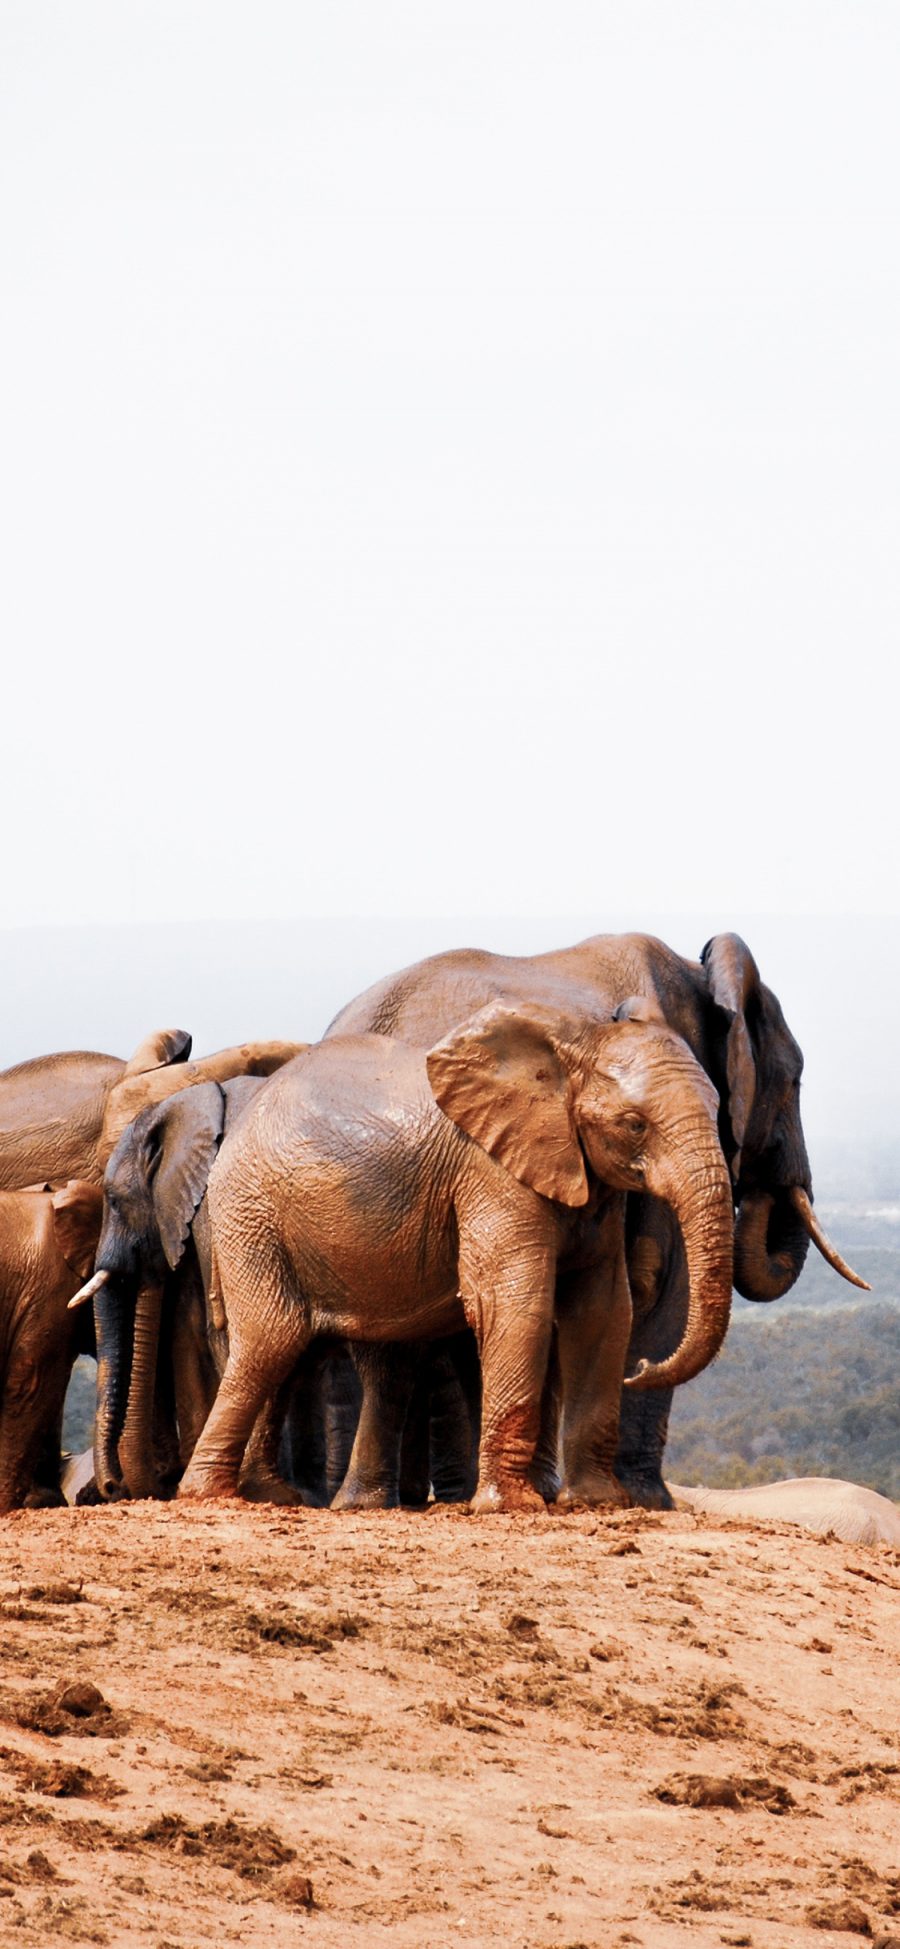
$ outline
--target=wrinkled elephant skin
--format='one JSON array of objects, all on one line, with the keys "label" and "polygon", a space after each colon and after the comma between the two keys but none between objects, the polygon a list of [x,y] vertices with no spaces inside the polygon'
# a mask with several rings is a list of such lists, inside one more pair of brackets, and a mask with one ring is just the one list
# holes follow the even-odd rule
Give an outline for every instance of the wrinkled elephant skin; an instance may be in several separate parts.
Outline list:
[{"label": "wrinkled elephant skin", "polygon": [[[609,1020],[634,995],[683,1037],[720,1092],[720,1138],[732,1171],[738,1214],[734,1281],[746,1298],[769,1301],[789,1289],[801,1272],[809,1240],[791,1195],[795,1187],[811,1194],[810,1174],[798,1105],[802,1057],[775,996],[761,981],[753,956],[738,935],[716,935],[696,962],[684,958],[650,935],[595,936],[577,946],[531,957],[508,957],[467,949],[435,955],[375,984],[340,1012],[327,1036],[367,1032],[391,1036],[423,1050],[491,1000],[558,1007],[586,1022]],[[678,1342],[687,1308],[686,1266],[678,1228],[666,1209],[644,1194],[629,1203],[629,1269],[635,1293],[634,1325],[627,1366],[664,1359]],[[624,1395],[616,1473],[637,1503],[671,1507],[661,1472],[672,1390]],[[541,1437],[551,1458],[556,1434],[551,1424]],[[382,1394],[391,1389],[389,1370],[381,1370]],[[372,1402],[371,1420],[380,1420],[379,1403]]]},{"label": "wrinkled elephant skin", "polygon": [[229,1360],[219,1395],[183,1482],[181,1492],[206,1496],[235,1493],[244,1447],[263,1402],[280,1388],[315,1333],[331,1333],[378,1343],[438,1337],[468,1322],[478,1339],[484,1389],[477,1510],[543,1506],[529,1479],[555,1314],[568,1408],[564,1438],[569,1494],[579,1501],[627,1500],[612,1478],[621,1385],[630,1325],[622,1192],[641,1183],[670,1199],[680,1213],[690,1271],[690,1299],[684,1336],[676,1354],[635,1381],[637,1389],[687,1378],[712,1358],[726,1329],[731,1289],[731,1194],[716,1131],[716,1093],[680,1038],[659,1022],[627,1020],[586,1028],[553,1011],[500,1006],[483,1009],[423,1055],[401,1043],[367,1035],[329,1039],[278,1073],[249,1108],[210,1175],[209,1212],[230,1337]]},{"label": "wrinkled elephant skin", "polygon": [[0,1514],[20,1506],[62,1502],[60,1443],[63,1405],[75,1356],[95,1351],[91,1318],[69,1310],[69,1302],[93,1260],[100,1225],[101,1195],[98,1188],[76,1179],[54,1193],[41,1188],[0,1193]]}]

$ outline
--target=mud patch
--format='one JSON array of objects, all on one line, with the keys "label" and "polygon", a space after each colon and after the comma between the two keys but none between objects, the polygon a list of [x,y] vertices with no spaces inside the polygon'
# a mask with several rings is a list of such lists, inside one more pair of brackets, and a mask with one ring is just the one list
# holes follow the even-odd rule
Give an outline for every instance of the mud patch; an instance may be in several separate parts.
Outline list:
[{"label": "mud patch", "polygon": [[772,1814],[783,1814],[795,1809],[797,1803],[788,1788],[766,1776],[745,1776],[723,1777],[700,1774],[674,1774],[654,1789],[655,1797],[665,1803],[696,1808],[724,1808],[738,1811],[760,1805]]},{"label": "mud patch", "polygon": [[189,1823],[178,1813],[159,1815],[132,1839],[186,1857],[201,1857],[237,1874],[243,1879],[262,1881],[270,1879],[272,1871],[296,1860],[296,1850],[287,1844],[269,1826],[247,1827],[230,1818],[220,1821],[212,1820],[196,1825]]},{"label": "mud patch", "polygon": [[41,1692],[24,1698],[7,1695],[0,1702],[0,1717],[24,1729],[41,1733],[48,1737],[73,1736],[115,1738],[129,1730],[130,1719],[127,1714],[113,1710],[97,1687],[86,1680],[64,1681],[49,1693]]}]

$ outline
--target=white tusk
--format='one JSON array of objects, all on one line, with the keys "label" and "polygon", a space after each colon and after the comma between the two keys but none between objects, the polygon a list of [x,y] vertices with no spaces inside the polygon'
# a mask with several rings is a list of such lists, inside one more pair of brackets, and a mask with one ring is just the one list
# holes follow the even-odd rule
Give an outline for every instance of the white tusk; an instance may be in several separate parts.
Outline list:
[{"label": "white tusk", "polygon": [[68,1303],[68,1310],[72,1310],[92,1299],[95,1294],[110,1278],[110,1272],[106,1270],[100,1270],[95,1273],[82,1288],[78,1290]]},{"label": "white tusk", "polygon": [[826,1260],[842,1277],[862,1290],[871,1291],[870,1285],[854,1272],[831,1243],[818,1221],[808,1197],[802,1187],[796,1185],[791,1188],[790,1198],[811,1240]]}]

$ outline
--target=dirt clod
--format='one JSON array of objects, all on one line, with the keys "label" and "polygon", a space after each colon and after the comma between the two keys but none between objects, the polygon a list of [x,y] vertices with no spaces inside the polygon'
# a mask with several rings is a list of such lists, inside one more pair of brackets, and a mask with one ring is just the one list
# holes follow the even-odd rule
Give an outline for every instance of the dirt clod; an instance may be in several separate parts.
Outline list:
[{"label": "dirt clod", "polygon": [[811,1926],[818,1929],[849,1932],[869,1937],[873,1934],[870,1918],[861,1904],[851,1900],[814,1904],[806,1909],[806,1919]]},{"label": "dirt clod", "polygon": [[672,1775],[655,1789],[656,1797],[667,1803],[695,1807],[722,1807],[738,1810],[751,1805],[762,1805],[771,1813],[782,1814],[795,1807],[796,1803],[788,1788],[766,1777],[741,1777],[726,1778],[697,1774]]}]

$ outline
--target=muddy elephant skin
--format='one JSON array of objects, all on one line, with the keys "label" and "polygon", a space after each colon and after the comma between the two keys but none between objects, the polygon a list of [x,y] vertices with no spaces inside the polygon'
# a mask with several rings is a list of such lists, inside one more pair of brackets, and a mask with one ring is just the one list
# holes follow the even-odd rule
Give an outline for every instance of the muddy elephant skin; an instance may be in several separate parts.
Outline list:
[{"label": "muddy elephant skin", "polygon": [[[585,1022],[607,1021],[631,996],[638,996],[684,1039],[719,1091],[719,1137],[732,1173],[736,1212],[735,1285],[750,1300],[770,1301],[791,1288],[804,1266],[810,1226],[798,1213],[796,1194],[813,1195],[800,1114],[801,1051],[786,1024],[777,997],[763,983],[750,950],[736,934],[711,938],[696,963],[677,954],[652,936],[636,934],[595,936],[571,948],[530,957],[508,957],[467,949],[435,955],[375,984],[339,1013],[326,1034],[379,1033],[424,1049],[491,1000],[556,1007]],[[659,1202],[642,1194],[628,1203],[629,1268],[634,1292],[634,1326],[627,1364],[663,1359],[677,1345],[687,1312],[687,1274],[679,1228]],[[661,1470],[672,1395],[669,1390],[623,1397],[616,1475],[638,1504],[671,1507]],[[392,1388],[389,1357],[374,1378],[386,1397]],[[550,1472],[556,1436],[552,1424],[543,1434]],[[367,1408],[373,1426],[385,1418],[377,1398]]]},{"label": "muddy elephant skin", "polygon": [[478,1339],[484,1387],[477,1510],[544,1505],[529,1479],[555,1310],[568,1408],[564,1438],[569,1492],[579,1501],[610,1501],[619,1398],[630,1325],[630,1300],[624,1264],[624,1190],[645,1184],[679,1210],[690,1270],[690,1301],[684,1340],[670,1359],[636,1377],[636,1387],[671,1384],[702,1369],[722,1341],[730,1306],[732,1225],[729,1180],[717,1136],[715,1091],[681,1039],[656,1021],[622,1020],[586,1030],[551,1010],[487,1007],[423,1055],[395,1041],[360,1035],[323,1042],[280,1072],[249,1108],[209,1178],[213,1249],[229,1324],[230,1354],[220,1393],[182,1484],[182,1494],[234,1494],[245,1443],[264,1399],[281,1385],[316,1332],[381,1342],[441,1336],[468,1322]]},{"label": "muddy elephant skin", "polygon": [[91,1316],[69,1311],[69,1301],[92,1263],[99,1233],[102,1198],[98,1188],[76,1179],[53,1193],[44,1187],[0,1193],[0,1514],[17,1507],[63,1502],[60,1486],[60,1441],[64,1399],[76,1355],[95,1352]]}]

